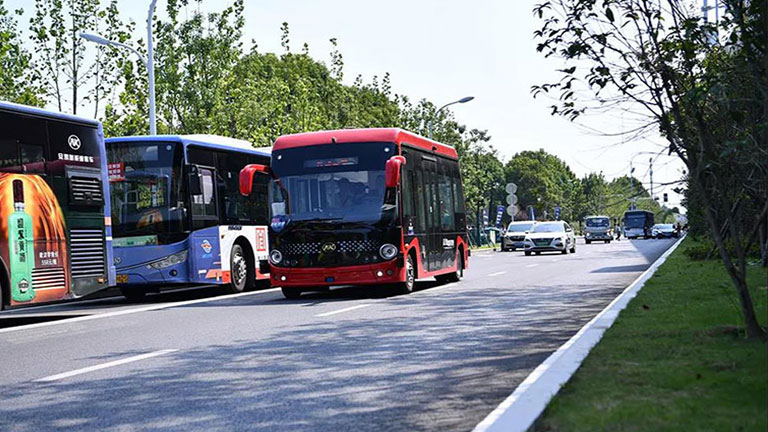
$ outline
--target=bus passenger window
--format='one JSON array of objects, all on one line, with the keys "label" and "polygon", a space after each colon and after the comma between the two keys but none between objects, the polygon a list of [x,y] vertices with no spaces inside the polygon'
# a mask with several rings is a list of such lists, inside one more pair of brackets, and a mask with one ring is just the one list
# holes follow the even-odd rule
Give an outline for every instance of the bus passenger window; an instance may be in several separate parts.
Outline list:
[{"label": "bus passenger window", "polygon": [[442,231],[454,231],[454,209],[452,189],[450,178],[445,175],[440,175],[439,178],[438,190],[440,205],[440,226]]},{"label": "bus passenger window", "polygon": [[201,188],[202,194],[192,196],[193,215],[206,219],[210,217],[216,217],[217,213],[216,208],[213,173],[211,170],[201,169],[200,174]]}]

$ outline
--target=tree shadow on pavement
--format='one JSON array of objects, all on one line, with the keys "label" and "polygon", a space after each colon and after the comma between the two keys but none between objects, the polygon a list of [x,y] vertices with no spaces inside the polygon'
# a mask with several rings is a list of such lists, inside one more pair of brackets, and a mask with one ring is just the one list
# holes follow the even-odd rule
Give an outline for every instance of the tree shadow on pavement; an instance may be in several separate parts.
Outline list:
[{"label": "tree shadow on pavement", "polygon": [[[302,325],[286,323],[260,339],[225,322],[211,322],[209,331],[233,335],[229,342],[202,346],[111,370],[117,377],[98,372],[48,384],[30,383],[3,389],[3,403],[0,407],[0,431],[77,430],[137,430],[360,431],[469,430],[489,413],[540,363],[617,295],[621,287],[597,284],[593,286],[562,286],[557,293],[544,286],[460,289],[450,294],[424,292],[430,302],[416,296],[399,296],[377,302],[375,317],[362,308],[360,313],[313,319]],[[319,293],[301,301],[332,301],[344,293]],[[104,357],[119,358],[136,353],[114,352]],[[207,307],[203,304],[186,306],[192,310]]]}]

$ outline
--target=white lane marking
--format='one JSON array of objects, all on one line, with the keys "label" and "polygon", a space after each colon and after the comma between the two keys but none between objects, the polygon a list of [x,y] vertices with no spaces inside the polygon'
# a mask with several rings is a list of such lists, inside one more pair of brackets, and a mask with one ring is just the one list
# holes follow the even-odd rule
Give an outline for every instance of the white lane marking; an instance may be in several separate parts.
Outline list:
[{"label": "white lane marking", "polygon": [[538,266],[540,264],[530,264],[525,266],[527,267],[525,268],[530,268]]},{"label": "white lane marking", "polygon": [[450,283],[443,285],[422,290],[410,294],[405,298],[410,298],[416,296],[421,296],[437,292],[438,291],[455,286],[459,283],[455,282],[454,283]]},{"label": "white lane marking", "polygon": [[177,349],[166,349],[152,352],[134,356],[118,360],[79,369],[67,372],[49,376],[35,380],[35,382],[51,382],[87,373],[138,361],[163,355],[178,351]]},{"label": "white lane marking", "polygon": [[501,275],[507,273],[506,271],[499,271],[501,272],[497,272],[489,274],[488,277],[491,277]]},{"label": "white lane marking", "polygon": [[124,315],[142,312],[152,311],[201,303],[218,301],[247,296],[256,295],[279,291],[281,288],[273,288],[265,290],[240,293],[208,298],[167,303],[123,310],[83,316],[67,319],[37,323],[21,326],[0,329],[0,334],[30,329],[70,323]]},{"label": "white lane marking", "polygon": [[559,261],[559,259],[554,259],[550,262],[555,263]]},{"label": "white lane marking", "polygon": [[360,305],[354,306],[334,311],[318,314],[314,316],[316,317],[325,317],[350,311],[366,307],[371,306],[370,304],[362,304]]}]

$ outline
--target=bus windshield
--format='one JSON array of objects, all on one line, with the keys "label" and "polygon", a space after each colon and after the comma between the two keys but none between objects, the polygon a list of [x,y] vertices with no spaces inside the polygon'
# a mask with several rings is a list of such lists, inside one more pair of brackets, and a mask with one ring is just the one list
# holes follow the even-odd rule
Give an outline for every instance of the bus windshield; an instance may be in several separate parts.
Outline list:
[{"label": "bus windshield", "polygon": [[592,228],[602,228],[609,227],[610,223],[608,218],[587,218],[586,221],[586,226]]},{"label": "bus windshield", "polygon": [[272,168],[277,178],[272,183],[271,200],[273,217],[283,217],[292,221],[337,221],[368,222],[375,223],[381,219],[385,195],[385,165],[387,160],[395,154],[395,145],[391,143],[346,143],[311,146],[283,150],[273,155]]},{"label": "bus windshield", "polygon": [[636,213],[634,214],[627,214],[625,217],[625,224],[627,228],[643,228],[645,225],[646,215],[642,213]]},{"label": "bus windshield", "polygon": [[125,246],[137,246],[149,244],[165,244],[168,240],[168,234],[183,232],[185,205],[180,193],[181,183],[180,176],[182,165],[181,152],[177,143],[169,142],[110,142],[107,146],[110,176],[110,189],[112,209],[113,231],[115,238],[132,238],[137,241],[114,240],[116,245]]}]

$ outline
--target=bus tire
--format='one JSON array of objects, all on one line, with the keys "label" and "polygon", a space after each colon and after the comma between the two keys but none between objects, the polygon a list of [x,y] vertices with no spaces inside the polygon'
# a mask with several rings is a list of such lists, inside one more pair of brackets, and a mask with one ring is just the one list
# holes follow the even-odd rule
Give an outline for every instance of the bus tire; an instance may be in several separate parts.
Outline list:
[{"label": "bus tire", "polygon": [[411,254],[408,254],[405,261],[405,281],[401,282],[396,285],[396,291],[401,294],[408,294],[412,292],[415,284],[416,272],[413,263],[413,259]]},{"label": "bus tire", "polygon": [[454,273],[449,273],[445,278],[446,282],[450,283],[459,282],[463,276],[464,269],[463,256],[460,250],[459,256],[457,258],[457,269]]},{"label": "bus tire", "polygon": [[591,240],[585,240],[586,245],[587,244],[591,244]]},{"label": "bus tire", "polygon": [[300,299],[302,291],[298,288],[292,287],[282,287],[281,289],[283,296],[287,299],[293,300]]},{"label": "bus tire", "polygon": [[254,278],[253,271],[253,267],[245,251],[241,245],[236,243],[232,247],[230,258],[230,283],[226,287],[227,291],[234,294],[242,292],[249,287],[253,287],[253,282]]},{"label": "bus tire", "polygon": [[120,287],[120,292],[128,301],[133,302],[140,302],[145,300],[147,292],[144,288],[138,287]]}]

